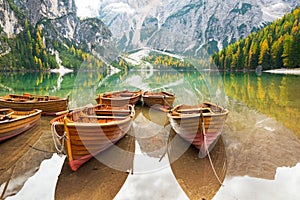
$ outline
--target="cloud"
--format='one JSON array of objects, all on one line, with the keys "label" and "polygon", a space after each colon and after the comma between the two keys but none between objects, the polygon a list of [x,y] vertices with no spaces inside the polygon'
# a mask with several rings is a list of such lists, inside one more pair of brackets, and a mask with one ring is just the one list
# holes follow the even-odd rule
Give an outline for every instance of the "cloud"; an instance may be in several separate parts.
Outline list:
[{"label": "cloud", "polygon": [[281,167],[277,168],[276,174],[274,180],[270,180],[258,178],[249,177],[249,176],[238,177],[226,178],[224,184],[213,199],[213,200],[234,199],[254,199],[259,200],[270,199],[277,200],[286,199],[293,200],[300,199],[300,195],[298,191],[300,183],[300,162],[294,167]]},{"label": "cloud", "polygon": [[135,156],[134,161],[134,174],[129,174],[124,184],[119,192],[114,199],[117,200],[127,200],[150,199],[163,200],[167,199],[182,200],[188,200],[188,198],[180,186],[172,172],[169,162],[167,153],[164,158],[160,162],[158,158],[152,158],[142,153],[139,144],[136,142]]},{"label": "cloud", "polygon": [[14,196],[7,197],[6,199],[12,200],[33,199],[40,199],[49,200],[54,199],[54,195],[56,183],[66,156],[60,156],[55,153],[52,157],[51,159],[47,159],[42,162],[39,169],[36,174],[28,179],[25,183],[22,189]]}]

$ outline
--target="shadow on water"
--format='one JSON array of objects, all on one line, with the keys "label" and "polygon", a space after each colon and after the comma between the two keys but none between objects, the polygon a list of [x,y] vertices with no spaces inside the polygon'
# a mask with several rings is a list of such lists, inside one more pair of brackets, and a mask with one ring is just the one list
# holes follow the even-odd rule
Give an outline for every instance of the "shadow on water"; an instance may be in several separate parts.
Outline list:
[{"label": "shadow on water", "polygon": [[47,118],[42,117],[39,124],[35,126],[23,133],[17,136],[5,141],[0,144],[0,186],[0,194],[2,198],[5,198],[12,195],[16,194],[23,186],[27,179],[33,175],[38,170],[41,163],[44,160],[51,157],[53,149],[52,148],[52,142],[51,135],[44,129],[49,123]]},{"label": "shadow on water", "polygon": [[135,121],[135,138],[139,145],[142,152],[143,153],[150,157],[157,158],[162,158],[166,154],[167,148],[168,137],[169,135],[166,127],[169,122],[167,117],[167,113],[154,109],[150,108],[144,105],[141,109],[140,115],[138,115]]},{"label": "shadow on water", "polygon": [[226,161],[226,154],[223,142],[222,137],[220,137],[214,148],[210,153],[211,161],[212,159],[213,166],[216,171],[218,178],[216,177],[213,170],[212,166],[210,163],[208,156],[202,159],[198,157],[199,150],[192,146],[187,142],[181,138],[177,136],[175,132],[172,129],[170,132],[170,141],[168,148],[168,152],[169,158],[171,165],[172,170],[178,182],[186,194],[190,199],[212,199],[221,186],[218,180],[219,179],[223,182],[224,178],[225,178],[227,166]]},{"label": "shadow on water", "polygon": [[[127,135],[115,145],[97,155],[96,157],[90,160],[82,166],[76,172],[72,172],[66,160],[63,166],[56,186],[55,195],[55,199],[59,200],[60,199],[95,199],[99,200],[104,199],[113,199],[122,186],[133,167],[134,145],[134,137]],[[129,152],[126,156],[120,156],[120,149]]]},{"label": "shadow on water", "polygon": [[[175,134],[168,121],[167,113],[146,107],[142,107],[141,115],[137,116],[135,123],[135,136],[142,153],[155,161],[153,158],[157,158],[157,162],[163,162],[165,157],[167,160],[165,166],[159,166],[154,163],[149,165],[156,166],[159,171],[170,165],[172,173],[175,175],[175,178],[189,199],[211,199],[219,189],[221,185],[215,176],[211,165],[208,158],[200,159],[198,156],[198,150],[180,137]],[[222,181],[224,180],[226,172],[226,154],[224,145],[222,139],[219,140],[210,154],[213,164],[217,174]],[[173,191],[179,190],[174,187]],[[152,169],[153,173],[155,174],[155,169]],[[145,168],[151,171],[150,167]],[[160,186],[163,188],[164,183]]]}]

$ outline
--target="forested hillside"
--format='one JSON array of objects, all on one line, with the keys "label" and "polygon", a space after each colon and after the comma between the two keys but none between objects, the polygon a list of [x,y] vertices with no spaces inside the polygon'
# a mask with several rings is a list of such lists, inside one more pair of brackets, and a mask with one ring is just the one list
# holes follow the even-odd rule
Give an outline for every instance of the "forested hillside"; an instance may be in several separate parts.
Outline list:
[{"label": "forested hillside", "polygon": [[260,65],[263,69],[286,68],[295,68],[300,67],[300,21],[299,23],[300,15],[300,7],[298,7],[289,14],[287,14],[259,31],[251,34],[247,37],[232,44],[212,56],[212,62],[217,65],[219,69],[229,70],[250,69],[254,69]]},{"label": "forested hillside", "polygon": [[[0,56],[0,70],[10,71],[13,70],[46,70],[53,69],[58,67],[57,61],[55,57],[54,51],[60,52],[60,57],[62,61],[62,65],[68,68],[77,70],[76,69],[80,67],[82,62],[86,61],[94,66],[101,67],[103,63],[101,61],[91,54],[86,52],[79,48],[75,48],[71,43],[69,48],[59,42],[55,42],[51,41],[45,42],[44,32],[41,25],[35,28],[25,20],[24,30],[14,38],[8,38],[2,37],[2,40],[6,41],[9,45],[10,49],[7,54]],[[52,51],[46,48],[46,43],[52,43],[53,42],[52,46],[53,47]]]},{"label": "forested hillside", "polygon": [[19,0],[21,1],[4,0],[0,2],[0,71],[29,71],[48,70],[58,68],[60,63],[65,67],[75,70],[79,69],[84,61],[86,69],[92,67],[103,68],[103,60],[99,57],[104,56],[104,49],[109,49],[113,44],[110,32],[100,19],[94,18],[89,18],[81,20],[76,16],[76,8],[74,0],[57,1],[53,0],[45,0],[39,3],[32,1]]}]

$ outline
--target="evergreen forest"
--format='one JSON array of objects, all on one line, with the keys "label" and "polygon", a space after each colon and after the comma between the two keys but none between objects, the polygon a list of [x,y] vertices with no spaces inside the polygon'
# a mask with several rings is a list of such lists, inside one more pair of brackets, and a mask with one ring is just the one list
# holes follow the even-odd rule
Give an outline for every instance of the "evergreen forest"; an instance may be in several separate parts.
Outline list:
[{"label": "evergreen forest", "polygon": [[235,43],[231,44],[222,50],[212,55],[212,62],[221,70],[241,70],[246,69],[251,70],[255,69],[260,65],[264,70],[278,68],[300,68],[300,7],[298,7],[290,13],[275,21],[257,32],[254,32],[247,37],[238,41]]}]

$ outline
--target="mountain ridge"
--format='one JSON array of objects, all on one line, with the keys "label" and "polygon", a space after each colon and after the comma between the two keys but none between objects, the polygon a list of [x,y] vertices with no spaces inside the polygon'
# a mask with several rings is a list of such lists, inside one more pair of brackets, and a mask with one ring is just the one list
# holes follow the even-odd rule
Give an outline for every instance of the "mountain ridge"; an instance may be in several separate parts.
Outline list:
[{"label": "mountain ridge", "polygon": [[165,1],[159,0],[138,1],[118,0],[102,0],[99,10],[99,16],[112,32],[113,37],[117,40],[119,49],[125,51],[146,46],[151,48],[164,49],[178,53],[183,53],[196,56],[201,55],[206,53],[210,54],[219,50],[231,43],[250,34],[252,32],[264,26],[264,25],[290,11],[298,4],[297,0],[289,0],[285,1],[277,0],[244,1],[236,0],[232,1],[226,0],[211,1],[201,0],[180,1],[170,0]]}]

